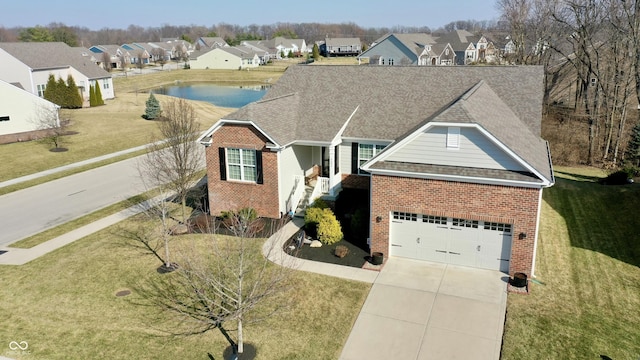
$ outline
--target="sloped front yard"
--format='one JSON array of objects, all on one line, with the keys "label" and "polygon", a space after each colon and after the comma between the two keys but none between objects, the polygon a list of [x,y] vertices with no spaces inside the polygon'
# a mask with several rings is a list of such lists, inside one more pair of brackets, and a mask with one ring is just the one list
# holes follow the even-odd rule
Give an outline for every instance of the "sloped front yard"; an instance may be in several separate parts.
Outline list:
[{"label": "sloped front yard", "polygon": [[616,186],[605,186],[597,183],[597,178],[605,175],[592,170],[556,168],[557,184],[552,188],[545,190],[536,268],[537,279],[545,284],[531,284],[530,295],[509,294],[504,340],[501,359],[600,359],[602,355],[615,359],[640,359],[640,184]]}]

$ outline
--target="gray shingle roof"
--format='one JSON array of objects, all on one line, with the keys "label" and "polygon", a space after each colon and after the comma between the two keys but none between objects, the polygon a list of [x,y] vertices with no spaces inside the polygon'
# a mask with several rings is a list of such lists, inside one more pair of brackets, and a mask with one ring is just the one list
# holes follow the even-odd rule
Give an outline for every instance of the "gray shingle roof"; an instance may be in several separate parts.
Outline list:
[{"label": "gray shingle roof", "polygon": [[76,50],[61,42],[16,42],[14,43],[0,43],[1,48],[28,66],[33,69],[63,68],[71,66],[86,76],[90,79],[99,79],[112,77],[109,73],[91,61],[89,57],[84,57]]},{"label": "gray shingle roof", "polygon": [[343,134],[343,138],[360,139],[397,140],[427,121],[476,122],[545,175],[550,173],[545,142],[539,138],[542,109],[543,83],[543,68],[538,66],[428,67],[406,66],[309,66],[299,65],[290,67],[261,100],[226,116],[227,120],[252,120],[281,145],[297,141],[330,142],[349,118],[351,118]]},{"label": "gray shingle roof", "polygon": [[324,43],[328,46],[343,46],[358,45],[362,44],[359,38],[326,38]]}]

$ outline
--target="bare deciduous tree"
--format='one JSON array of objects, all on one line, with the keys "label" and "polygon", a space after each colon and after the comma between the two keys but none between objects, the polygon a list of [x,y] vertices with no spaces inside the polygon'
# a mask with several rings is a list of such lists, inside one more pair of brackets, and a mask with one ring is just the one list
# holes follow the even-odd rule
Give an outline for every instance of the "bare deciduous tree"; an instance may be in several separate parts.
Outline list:
[{"label": "bare deciduous tree", "polygon": [[202,176],[201,171],[204,167],[204,153],[201,145],[196,142],[199,135],[199,126],[195,109],[185,99],[172,99],[163,107],[162,118],[158,123],[161,139],[148,147],[146,158],[144,162],[148,171],[153,174],[152,178],[155,186],[170,189],[179,201],[182,207],[182,222],[186,224],[186,202],[189,191],[197,180]]},{"label": "bare deciduous tree", "polygon": [[101,62],[102,60],[103,67],[106,71],[111,72],[112,69],[111,56],[108,52],[103,52]]},{"label": "bare deciduous tree", "polygon": [[[292,284],[290,277],[293,266],[279,266],[273,264],[267,259],[279,251],[280,241],[267,241],[262,248],[267,257],[261,256],[261,242],[254,238],[256,229],[255,223],[241,216],[235,215],[229,228],[233,230],[234,236],[218,236],[210,234],[206,242],[208,246],[204,249],[194,245],[179,255],[180,267],[169,276],[154,276],[141,283],[138,290],[145,301],[172,315],[179,321],[171,321],[171,332],[182,334],[199,334],[218,329],[229,343],[234,354],[243,353],[245,340],[243,330],[246,325],[260,321],[279,313],[288,308],[292,300],[285,295]],[[275,230],[280,227],[280,220],[274,220],[270,225]],[[237,333],[234,339],[232,332]],[[268,231],[267,236],[274,231]]]},{"label": "bare deciduous tree", "polygon": [[35,109],[36,117],[30,120],[38,130],[41,130],[42,134],[41,140],[49,145],[54,149],[62,149],[63,136],[67,134],[67,129],[68,121],[60,120],[59,115],[59,106],[48,106],[40,105]]}]

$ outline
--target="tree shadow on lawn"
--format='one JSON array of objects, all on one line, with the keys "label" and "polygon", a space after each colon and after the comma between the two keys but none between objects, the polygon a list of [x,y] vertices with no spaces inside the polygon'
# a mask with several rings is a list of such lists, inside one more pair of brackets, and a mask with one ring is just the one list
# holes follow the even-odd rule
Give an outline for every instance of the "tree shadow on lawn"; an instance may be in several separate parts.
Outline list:
[{"label": "tree shadow on lawn", "polygon": [[570,240],[571,246],[594,251],[635,266],[640,266],[640,219],[638,205],[640,201],[640,184],[612,185],[604,185],[599,182],[600,178],[557,172],[556,184],[543,192],[543,201],[553,208],[565,221]]}]

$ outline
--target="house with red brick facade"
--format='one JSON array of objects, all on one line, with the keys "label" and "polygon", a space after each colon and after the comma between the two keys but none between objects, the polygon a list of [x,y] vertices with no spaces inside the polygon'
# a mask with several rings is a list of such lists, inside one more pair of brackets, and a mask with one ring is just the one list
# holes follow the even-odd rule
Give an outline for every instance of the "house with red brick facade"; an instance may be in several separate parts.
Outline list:
[{"label": "house with red brick facade", "polygon": [[311,66],[291,66],[260,101],[250,104],[219,120],[199,138],[206,147],[209,204],[212,215],[229,210],[252,207],[262,216],[276,218],[295,210],[303,199],[305,187],[310,177],[317,179],[311,197],[322,196],[335,199],[343,191],[354,188],[367,189],[369,196],[369,245],[371,251],[394,256],[533,275],[543,189],[552,186],[555,182],[548,144],[540,136],[543,89],[543,68],[534,66],[433,67]]}]

